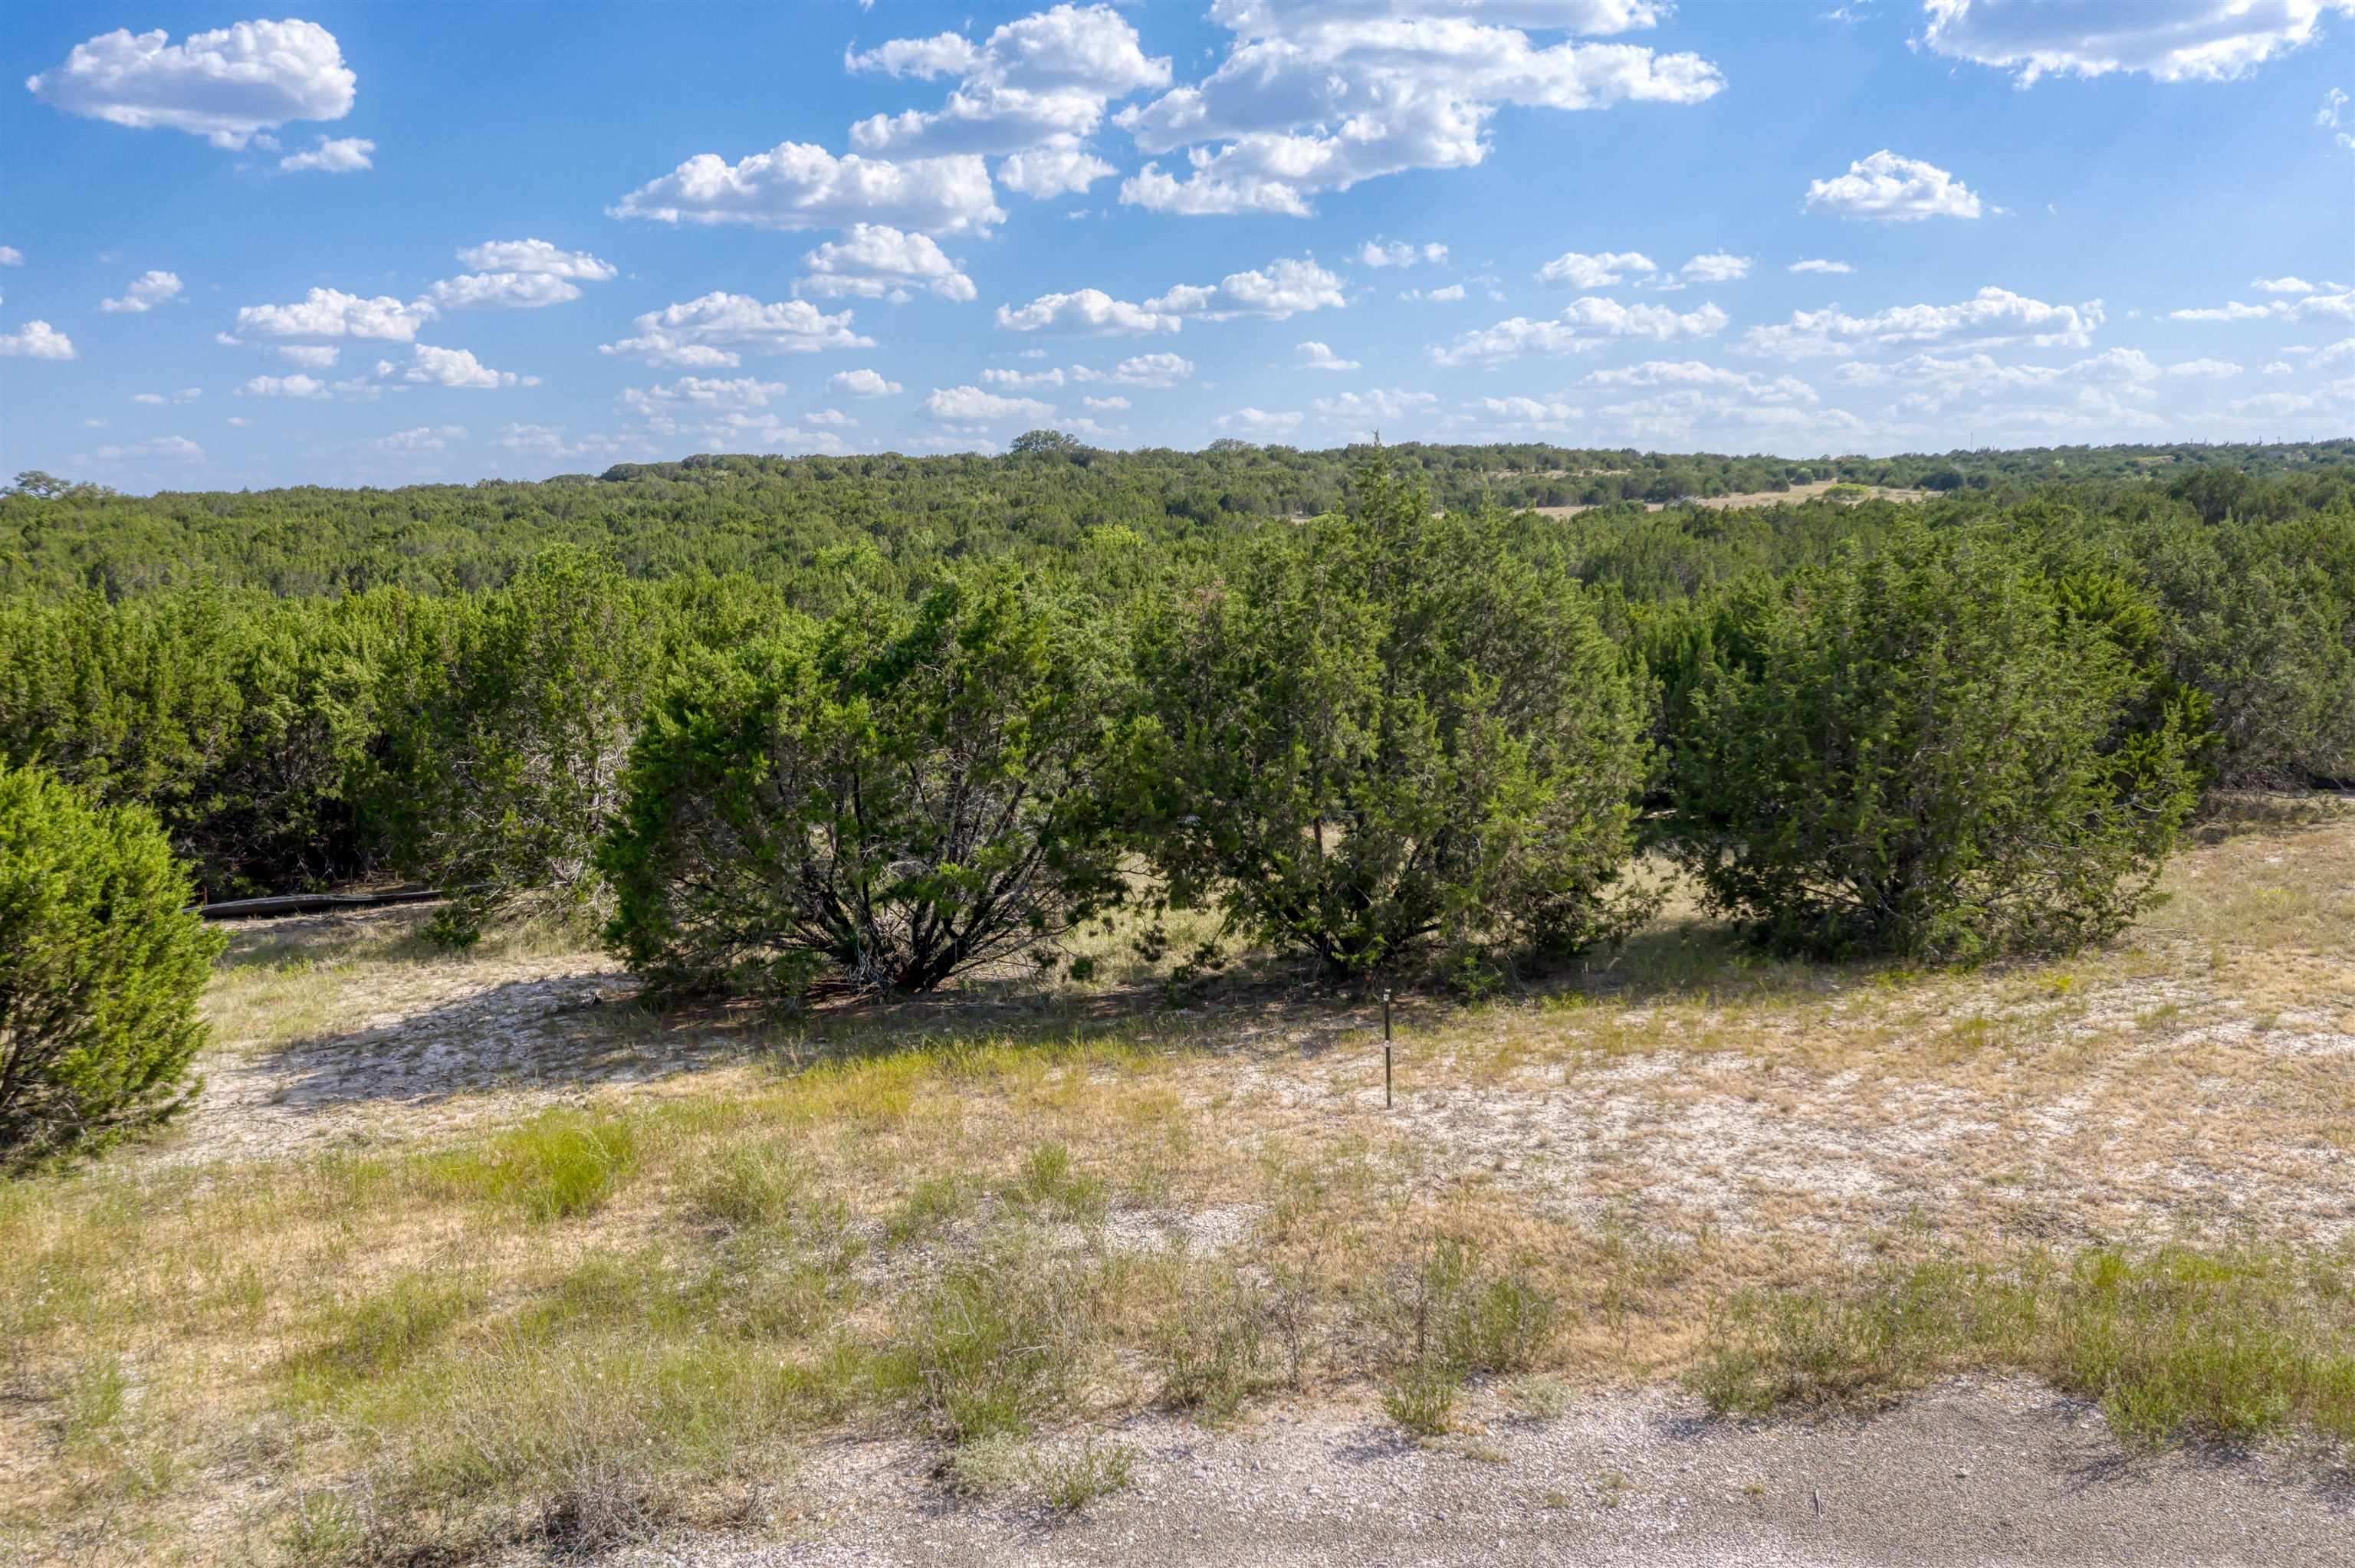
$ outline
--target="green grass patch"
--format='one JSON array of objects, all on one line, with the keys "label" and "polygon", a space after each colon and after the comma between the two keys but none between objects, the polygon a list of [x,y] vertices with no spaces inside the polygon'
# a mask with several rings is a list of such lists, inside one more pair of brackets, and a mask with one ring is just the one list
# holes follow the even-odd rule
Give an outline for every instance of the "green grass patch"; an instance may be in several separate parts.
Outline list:
[{"label": "green grass patch", "polygon": [[2138,1253],[2103,1248],[2066,1259],[2038,1250],[1998,1263],[1929,1261],[1893,1266],[1860,1287],[1745,1295],[1717,1327],[1691,1382],[1718,1414],[1760,1415],[1788,1407],[1870,1407],[1955,1372],[1996,1367],[2023,1370],[2099,1405],[2123,1444],[2148,1450],[2194,1438],[2255,1442],[2300,1425],[2340,1444],[2355,1445],[2355,1319],[2347,1260],[2255,1248],[2207,1251],[2169,1246]]}]

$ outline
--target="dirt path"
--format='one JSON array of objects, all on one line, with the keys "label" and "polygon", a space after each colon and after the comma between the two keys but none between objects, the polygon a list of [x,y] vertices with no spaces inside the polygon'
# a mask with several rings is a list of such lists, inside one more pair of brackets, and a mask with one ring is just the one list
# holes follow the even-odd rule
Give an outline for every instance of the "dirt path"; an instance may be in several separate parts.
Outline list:
[{"label": "dirt path", "polygon": [[1654,1392],[1597,1396],[1544,1423],[1492,1413],[1479,1436],[1413,1446],[1370,1413],[1273,1417],[1242,1433],[1212,1435],[1159,1419],[1136,1421],[1121,1436],[1138,1453],[1133,1489],[1070,1519],[1032,1504],[950,1504],[928,1473],[936,1454],[910,1442],[845,1445],[820,1451],[782,1492],[808,1499],[769,1544],[717,1538],[672,1542],[599,1559],[602,1568],[813,1568],[838,1564],[1071,1564],[1146,1568],[1301,1564],[1573,1564],[1663,1568],[1989,1564],[2344,1565],[2355,1533],[2355,1487],[2343,1467],[2323,1472],[2280,1459],[2188,1452],[2129,1460],[2093,1409],[2023,1383],[1954,1383],[1870,1421],[1743,1426],[1705,1422],[1683,1396]]}]

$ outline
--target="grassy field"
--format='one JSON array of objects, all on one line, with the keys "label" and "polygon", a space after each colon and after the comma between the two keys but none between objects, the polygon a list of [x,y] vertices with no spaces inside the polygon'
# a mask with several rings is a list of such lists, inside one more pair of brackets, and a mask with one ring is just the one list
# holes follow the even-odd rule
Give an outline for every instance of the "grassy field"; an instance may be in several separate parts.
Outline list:
[{"label": "grassy field", "polygon": [[28,1563],[461,1561],[516,1542],[594,1547],[674,1522],[791,1531],[799,1457],[826,1435],[922,1431],[940,1443],[944,1491],[1022,1491],[1071,1508],[1124,1484],[1127,1458],[1108,1428],[1143,1406],[1246,1424],[1280,1403],[1356,1403],[1432,1441],[1465,1442],[1467,1384],[1542,1414],[1581,1388],[1677,1381],[1728,1418],[1875,1404],[1961,1371],[2011,1368],[2094,1401],[2128,1446],[2278,1440],[2345,1467],[2355,1425],[2355,819],[2325,802],[2271,803],[2215,824],[2169,872],[2170,899],[2115,948],[2064,962],[1933,973],[1765,961],[1679,904],[1625,949],[1477,1004],[1409,995],[1399,1011],[1399,1102],[1382,1106],[1378,1003],[1312,991],[1264,959],[1183,988],[1107,937],[1090,985],[1014,974],[918,1004],[792,1018],[646,1012],[612,963],[559,932],[507,933],[459,958],[423,946],[411,910],[241,929],[215,982],[206,1099],[185,1125],[94,1170],[0,1186],[0,1552]]}]

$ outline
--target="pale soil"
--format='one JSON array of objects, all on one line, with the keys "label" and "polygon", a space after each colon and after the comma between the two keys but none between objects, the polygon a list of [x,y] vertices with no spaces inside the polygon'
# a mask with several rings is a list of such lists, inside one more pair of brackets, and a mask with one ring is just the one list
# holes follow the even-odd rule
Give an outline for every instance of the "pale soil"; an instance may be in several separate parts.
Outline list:
[{"label": "pale soil", "polygon": [[[1133,1129],[1163,1122],[1212,1146],[1166,1201],[1123,1196],[1091,1246],[1252,1256],[1271,1167],[1372,1171],[1402,1192],[1572,1224],[1571,1231],[1708,1258],[1712,1282],[1819,1280],[1900,1230],[1933,1246],[2253,1238],[2314,1246],[2355,1240],[2355,815],[2217,835],[2169,868],[2170,900],[2109,948],[2069,960],[1933,974],[1782,964],[1748,957],[1682,907],[1615,958],[1486,1009],[1410,996],[1399,1009],[1397,1107],[1380,1105],[1380,1005],[1262,980],[1220,987],[1176,1022],[1141,990],[954,998],[890,1018],[867,1047],[944,1028],[981,1039],[1110,1022],[1165,1045],[1120,1068],[1071,1067],[1071,1110],[979,1091],[956,1109],[955,1158],[982,1165],[1056,1139],[1124,1194],[1145,1190],[1110,1164],[1145,1147]],[[955,1502],[932,1474],[941,1451],[915,1439],[822,1445],[767,1489],[779,1514],[741,1534],[614,1560],[635,1563],[1493,1562],[1652,1563],[2321,1562],[2352,1527],[2345,1464],[2190,1455],[2126,1465],[2096,1416],[2021,1383],[1923,1397],[1866,1426],[1701,1423],[1685,1396],[1654,1389],[1593,1394],[1552,1422],[1514,1417],[1509,1389],[1482,1390],[1466,1405],[1479,1431],[1427,1449],[1406,1446],[1362,1393],[1305,1394],[1226,1434],[1161,1415],[1133,1417],[1110,1435],[1140,1451],[1136,1490],[1062,1525],[1019,1501]],[[208,1004],[218,1029],[194,1114],[125,1163],[269,1162],[345,1146],[412,1147],[506,1124],[547,1106],[760,1091],[780,1037],[723,1014],[655,1014],[634,1004],[634,982],[601,954],[518,943],[452,958],[409,941],[417,910],[247,926]],[[826,1129],[847,1179],[904,1183],[947,1157],[937,1132]],[[918,1246],[875,1249],[872,1266],[922,1271],[942,1256]],[[613,1240],[618,1212],[582,1225],[581,1245]],[[952,1251],[988,1205],[939,1238]],[[1667,1342],[1625,1362],[1669,1365]],[[862,1226],[898,1201],[879,1188]]]},{"label": "pale soil", "polygon": [[[1561,1005],[1511,1003],[1467,1013],[1428,1001],[1401,1008],[1396,1111],[1381,1109],[1378,1009],[1341,998],[1213,1005],[1156,1077],[1232,1139],[1238,1162],[1273,1147],[1298,1155],[1367,1138],[1437,1185],[1483,1185],[1530,1213],[1670,1234],[1784,1236],[1858,1245],[1900,1224],[1969,1237],[2074,1243],[2128,1234],[2213,1242],[2240,1235],[2330,1245],[2355,1237],[2355,821],[2230,838],[2184,855],[2169,874],[2175,897],[2111,949],[2070,962],[1903,979],[1744,961],[1716,976],[1722,992],[1652,980],[1710,934],[1674,917]],[[204,1061],[208,1085],[196,1113],[145,1158],[171,1161],[284,1155],[336,1145],[408,1142],[556,1105],[718,1088],[742,1068],[729,1031],[705,1019],[661,1019],[627,1004],[633,983],[601,954],[564,953],[353,966],[337,1008],[357,1024],[278,1044],[222,1037]],[[415,913],[317,916],[317,940]]]},{"label": "pale soil", "polygon": [[1135,1452],[1133,1489],[1066,1517],[1021,1495],[963,1503],[943,1500],[931,1446],[900,1441],[831,1444],[811,1452],[755,1534],[677,1538],[598,1559],[602,1568],[811,1568],[837,1564],[1577,1564],[1676,1568],[2051,1563],[2293,1567],[2345,1563],[2355,1522],[2355,1487],[2283,1457],[2190,1451],[2129,1460],[2093,1409],[2020,1381],[1951,1383],[1870,1420],[1745,1425],[1708,1421],[1689,1399],[1658,1391],[1593,1395],[1550,1421],[1515,1413],[1504,1389],[1482,1392],[1464,1434],[1421,1446],[1404,1440],[1372,1409],[1330,1407],[1276,1415],[1232,1433],[1213,1433],[1166,1417],[1137,1418],[1114,1436]]},{"label": "pale soil", "polygon": [[[1674,503],[1645,503],[1646,511],[1658,512],[1671,505],[1692,505],[1710,509],[1745,509],[1796,503],[1822,495],[1836,484],[1851,482],[1827,480],[1796,484],[1783,492],[1740,493],[1712,497],[1695,497]],[[1928,491],[1870,485],[1872,498],[1914,503],[1929,498]],[[1550,517],[1572,517],[1594,507],[1582,505],[1529,507],[1536,514]]]}]

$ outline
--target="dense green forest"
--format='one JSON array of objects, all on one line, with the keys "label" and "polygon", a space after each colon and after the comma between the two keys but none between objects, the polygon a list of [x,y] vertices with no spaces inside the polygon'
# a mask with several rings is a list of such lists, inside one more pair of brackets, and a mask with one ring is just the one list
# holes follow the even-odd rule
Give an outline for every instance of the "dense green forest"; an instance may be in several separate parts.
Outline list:
[{"label": "dense green forest", "polygon": [[[847,613],[877,623],[949,581],[1018,580],[1117,651],[1162,650],[1099,688],[1104,715],[1156,712],[1156,665],[1183,669],[1169,609],[1258,572],[1277,590],[1296,568],[1267,566],[1268,548],[1325,548],[1307,519],[1352,512],[1376,464],[1396,553],[1412,553],[1425,529],[1396,515],[1480,515],[1478,560],[1573,592],[1576,609],[1529,609],[1566,660],[1592,620],[1629,673],[1649,759],[1626,777],[1629,801],[1658,813],[1676,805],[1671,768],[1692,732],[1693,694],[1764,612],[1817,575],[1931,539],[1987,539],[2011,572],[2062,585],[2108,580],[2137,605],[2136,658],[2202,703],[2204,776],[2232,786],[2355,780],[2355,441],[2244,448],[2082,448],[1810,461],[1534,448],[1355,448],[1322,453],[1221,442],[1205,452],[1103,452],[1038,432],[1007,457],[709,457],[538,482],[133,497],[26,474],[0,505],[0,761],[39,764],[105,801],[153,807],[210,897],[398,874],[576,888],[596,880],[591,842],[622,800],[622,772],[642,715],[679,678]],[[1923,503],[1828,497],[1739,510],[1612,500],[1572,516],[1516,511],[1565,494],[1718,494],[1836,477],[1930,493]],[[465,814],[489,800],[548,839],[529,853],[486,828],[464,843]],[[584,774],[579,796],[527,798],[515,768]],[[1237,669],[1196,671],[1234,703],[1256,690],[1248,649]],[[1369,564],[1353,596],[1405,592]],[[1430,704],[1455,702],[1432,665]]]},{"label": "dense green forest", "polygon": [[[93,587],[113,599],[206,583],[299,598],[396,586],[430,593],[485,588],[506,580],[536,551],[561,542],[606,552],[632,577],[741,573],[817,605],[844,574],[911,584],[943,564],[986,557],[1056,566],[1134,536],[1158,550],[1197,547],[1267,522],[1335,510],[1369,448],[1314,451],[1221,440],[1204,451],[1100,451],[1039,431],[1006,457],[693,457],[677,463],[619,465],[601,476],[346,491],[317,488],[128,496],[43,477],[0,494],[0,593]],[[2107,510],[2112,493],[2145,479],[2163,485],[2345,473],[2355,461],[2355,440],[2283,445],[2068,448],[1817,460],[1578,450],[1541,445],[1395,446],[1387,459],[1446,508],[1598,505],[1776,493],[1822,479],[2000,499],[2058,484],[2083,508]],[[1615,514],[1593,520],[1582,535],[1608,534],[1625,522]]]}]

